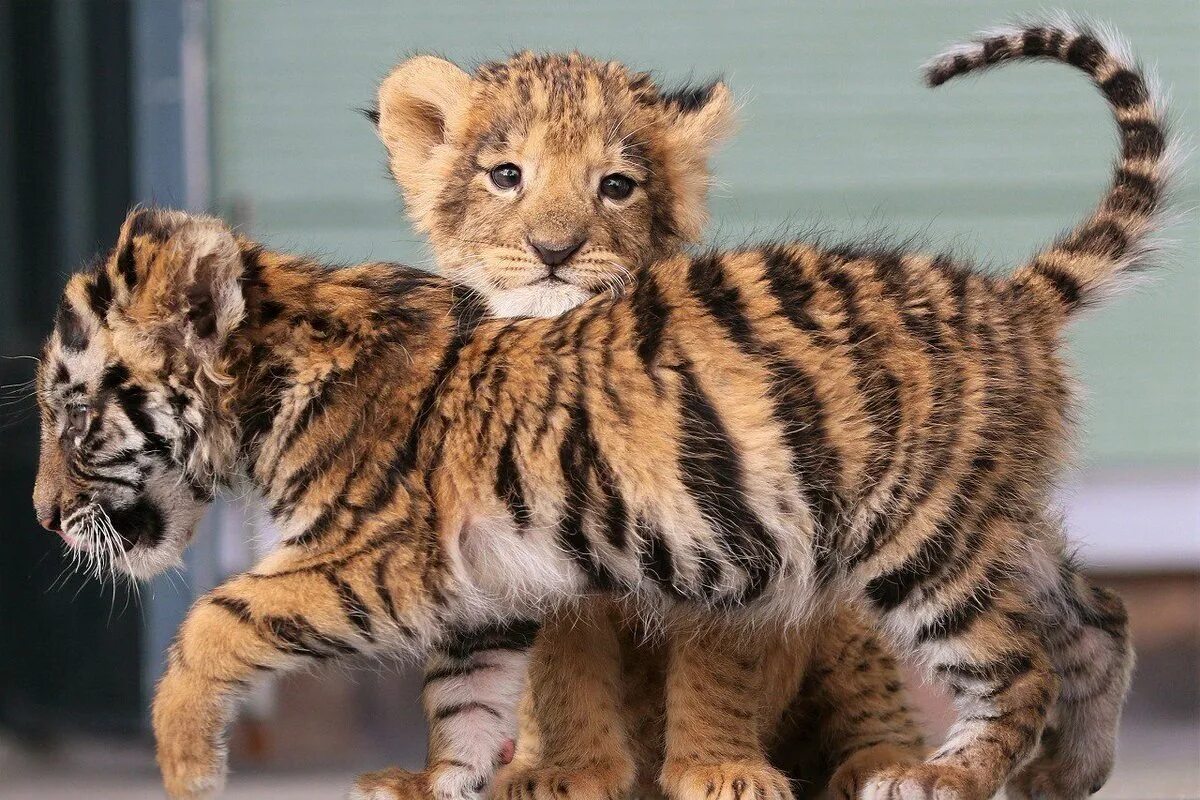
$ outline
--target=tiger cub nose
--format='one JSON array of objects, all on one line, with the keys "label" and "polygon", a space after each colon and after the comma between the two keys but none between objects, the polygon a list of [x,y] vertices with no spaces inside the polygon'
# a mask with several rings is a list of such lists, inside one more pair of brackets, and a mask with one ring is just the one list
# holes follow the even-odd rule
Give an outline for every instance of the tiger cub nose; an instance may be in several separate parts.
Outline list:
[{"label": "tiger cub nose", "polygon": [[581,248],[585,242],[584,237],[565,244],[554,242],[542,242],[531,240],[528,243],[545,265],[552,267],[561,265]]},{"label": "tiger cub nose", "polygon": [[50,532],[57,533],[61,533],[61,514],[59,506],[56,503],[53,507],[43,514],[39,514],[39,522],[43,528]]}]

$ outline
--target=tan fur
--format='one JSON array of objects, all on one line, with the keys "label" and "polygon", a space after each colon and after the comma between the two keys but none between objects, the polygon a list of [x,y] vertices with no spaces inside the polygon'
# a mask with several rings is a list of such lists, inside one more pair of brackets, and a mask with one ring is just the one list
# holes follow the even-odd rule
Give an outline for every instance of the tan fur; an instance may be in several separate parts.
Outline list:
[{"label": "tan fur", "polygon": [[[868,778],[861,797],[982,800],[1003,786],[1027,796],[1082,798],[1105,783],[1132,661],[1127,618],[1119,600],[1081,578],[1047,500],[1070,443],[1071,385],[1059,352],[1063,328],[1079,307],[1136,265],[1167,186],[1165,165],[1152,181],[1131,180],[1127,161],[1163,159],[1167,140],[1158,113],[1122,121],[1123,159],[1100,209],[1054,247],[1077,259],[1068,271],[1036,259],[1010,279],[984,275],[946,257],[806,242],[664,260],[644,268],[625,297],[599,297],[556,319],[482,322],[480,305],[451,285],[413,269],[376,263],[335,270],[238,240],[215,220],[148,211],[132,213],[110,258],[71,278],[37,375],[44,445],[62,450],[38,481],[39,518],[61,511],[63,532],[77,553],[102,552],[101,566],[130,575],[177,559],[209,498],[207,480],[247,479],[264,496],[285,539],[269,558],[198,600],[182,627],[155,699],[153,721],[165,786],[173,798],[207,797],[222,783],[224,734],[233,702],[255,676],[355,654],[460,652],[483,659],[447,665],[487,677],[547,615],[600,591],[620,594],[646,618],[680,614],[738,625],[808,624],[845,599],[956,694],[958,718],[945,743],[922,764],[893,767]],[[1038,27],[996,36],[948,62],[954,73],[1016,57],[1041,54],[1111,77],[1101,85],[1114,107],[1126,110],[1148,87],[1122,54],[1086,31]],[[477,703],[440,711],[502,721],[505,709]],[[464,798],[488,772],[476,763],[454,778]],[[498,681],[494,699],[517,704],[511,684]]]},{"label": "tan fur", "polygon": [[[447,224],[438,207],[455,206],[458,220],[470,219],[472,240],[495,242],[562,238],[568,230],[586,229],[588,240],[626,242],[620,261],[632,267],[697,237],[705,218],[708,150],[731,126],[729,92],[719,84],[707,88],[705,104],[684,114],[669,105],[644,75],[578,55],[536,56],[527,53],[481,68],[476,79],[442,59],[419,55],[400,64],[379,87],[377,125],[415,225],[430,233],[435,254],[449,277],[470,280],[464,258],[492,276],[505,275],[509,264],[493,249],[461,244],[461,224]],[[637,618],[619,615],[600,599],[597,608],[551,622],[539,635],[529,679],[533,700],[526,703],[516,762],[498,777],[495,796],[605,798],[628,792],[638,778],[638,795],[653,793],[660,778],[665,792],[677,798],[720,796],[760,787],[766,798],[791,798],[788,778],[769,764],[765,747],[776,738],[775,724],[798,690],[812,647],[806,636],[754,635],[713,624],[671,626],[665,643],[649,644]],[[639,195],[623,208],[609,210],[597,197],[596,177],[626,167],[606,165],[613,141],[630,142],[626,129],[643,143]],[[535,174],[518,196],[498,201],[494,192],[476,190],[487,165],[508,160]],[[890,732],[890,757],[899,763],[923,758],[920,735],[909,716],[898,714]],[[668,209],[683,235],[652,246],[655,237],[627,240],[608,230],[648,230],[657,224],[650,201]],[[896,697],[882,688],[899,680],[894,669],[871,669],[878,691],[867,695],[867,704]],[[505,309],[505,283],[473,283],[494,309]],[[619,672],[624,662],[666,678],[639,682]],[[530,296],[535,308],[568,310],[547,289],[544,299]],[[472,158],[479,164],[471,181],[453,173]],[[607,284],[582,283],[574,306]],[[400,796],[410,780],[400,773],[395,793]],[[842,749],[832,735],[824,752]],[[430,750],[430,763],[443,761],[436,747]],[[502,149],[488,144],[497,137],[506,141]],[[666,728],[656,718],[665,704]]]}]

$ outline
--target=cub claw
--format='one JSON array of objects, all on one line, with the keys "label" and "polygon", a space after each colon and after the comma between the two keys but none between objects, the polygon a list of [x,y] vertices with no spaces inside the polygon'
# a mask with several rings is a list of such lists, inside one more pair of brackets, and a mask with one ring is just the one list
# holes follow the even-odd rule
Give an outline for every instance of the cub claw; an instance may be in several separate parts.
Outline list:
[{"label": "cub claw", "polygon": [[627,795],[629,790],[629,780],[623,778],[617,770],[594,765],[585,769],[541,768],[515,768],[504,771],[497,778],[493,796],[497,800],[613,800]]},{"label": "cub claw", "polygon": [[347,800],[431,800],[433,794],[427,772],[411,772],[397,768],[389,768],[383,770],[361,774],[356,778],[352,787],[347,795]]},{"label": "cub claw", "polygon": [[689,764],[669,763],[664,766],[660,781],[661,787],[672,800],[792,800],[793,796],[788,778],[782,773],[765,762],[755,761],[741,761],[712,764]]},{"label": "cub claw", "polygon": [[921,763],[913,765],[889,767],[876,774],[868,780],[861,794],[862,800],[986,800],[986,795],[981,792],[974,778],[966,769],[945,764],[931,763]]},{"label": "cub claw", "polygon": [[884,743],[860,750],[850,755],[836,770],[829,782],[826,796],[832,800],[858,800],[861,791],[875,775],[887,768],[918,764],[923,762],[925,755],[922,749],[901,747],[888,743]]}]

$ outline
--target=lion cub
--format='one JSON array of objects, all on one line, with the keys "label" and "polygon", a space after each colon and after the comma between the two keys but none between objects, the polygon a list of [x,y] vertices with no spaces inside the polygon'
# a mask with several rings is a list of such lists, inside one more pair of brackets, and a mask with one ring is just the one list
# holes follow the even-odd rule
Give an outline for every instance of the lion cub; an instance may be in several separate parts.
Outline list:
[{"label": "lion cub", "polygon": [[[529,637],[502,635],[488,638],[487,651],[447,652],[429,666],[424,698],[431,725],[429,767],[419,776],[392,769],[359,778],[360,795],[381,798],[461,793],[464,764],[512,762],[492,786],[496,797],[525,798],[648,796],[660,788],[673,798],[791,798],[793,788],[821,789],[813,772],[784,774],[791,764],[840,766],[829,787],[833,796],[848,796],[875,767],[923,757],[922,735],[909,713],[895,663],[875,634],[850,608],[835,609],[826,621],[798,631],[747,630],[668,618],[656,638],[617,602],[597,600],[546,625],[534,641],[516,751],[512,753],[513,722],[497,707],[497,652],[508,666],[528,648]],[[543,55],[526,52],[468,73],[448,61],[423,55],[400,63],[381,85],[374,119],[413,223],[429,237],[443,273],[476,291],[497,316],[555,316],[602,292],[621,292],[640,265],[675,253],[698,239],[707,220],[708,158],[733,125],[732,97],[723,82],[665,92],[646,74],[577,54]],[[493,699],[480,715],[480,697]]]}]

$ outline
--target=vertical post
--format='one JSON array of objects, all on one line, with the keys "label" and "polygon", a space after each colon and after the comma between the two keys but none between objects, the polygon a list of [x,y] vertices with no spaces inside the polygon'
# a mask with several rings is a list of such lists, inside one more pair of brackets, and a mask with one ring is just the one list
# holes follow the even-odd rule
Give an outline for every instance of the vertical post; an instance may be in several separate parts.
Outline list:
[{"label": "vertical post", "polygon": [[[208,90],[208,5],[206,0],[132,0],[134,140],[134,196],[139,203],[180,207],[193,211],[206,211],[209,205]],[[166,649],[195,596],[215,584],[221,577],[218,535],[227,516],[218,502],[205,519],[185,557],[187,580],[181,581],[175,576],[161,576],[152,582],[147,601],[142,670],[144,692],[149,695],[164,670]]]}]

